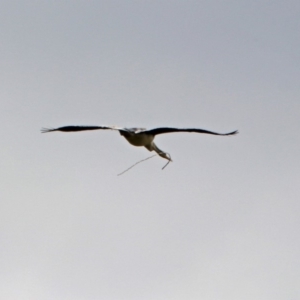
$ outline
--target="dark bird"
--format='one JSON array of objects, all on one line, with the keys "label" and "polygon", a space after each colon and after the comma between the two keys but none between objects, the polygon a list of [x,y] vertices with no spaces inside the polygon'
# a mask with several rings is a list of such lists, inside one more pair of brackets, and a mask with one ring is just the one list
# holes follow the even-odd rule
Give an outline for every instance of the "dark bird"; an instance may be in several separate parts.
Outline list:
[{"label": "dark bird", "polygon": [[118,130],[121,136],[123,136],[131,145],[138,146],[143,146],[150,151],[154,151],[160,156],[168,161],[172,161],[171,156],[167,153],[159,149],[154,142],[155,136],[161,134],[177,132],[191,132],[208,134],[215,135],[226,136],[238,134],[238,130],[231,132],[222,134],[206,130],[194,128],[178,128],[162,127],[149,130],[142,128],[121,128],[114,126],[109,127],[105,126],[63,126],[65,127],[53,128],[44,128],[40,131],[43,133],[58,131],[65,132],[73,132],[91,130]]}]

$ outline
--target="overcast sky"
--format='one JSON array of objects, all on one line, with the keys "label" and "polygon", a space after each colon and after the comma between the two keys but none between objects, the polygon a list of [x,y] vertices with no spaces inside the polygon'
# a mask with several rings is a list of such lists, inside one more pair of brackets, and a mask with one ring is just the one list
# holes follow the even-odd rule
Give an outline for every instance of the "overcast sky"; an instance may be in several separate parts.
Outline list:
[{"label": "overcast sky", "polygon": [[[222,300],[300,300],[300,200],[300,84],[300,4],[299,0],[273,1],[218,0],[80,1],[3,1],[0,5],[0,97],[1,101],[0,194],[0,298],[7,300]],[[171,154],[173,161],[162,171],[165,161],[160,157],[155,157],[136,166],[121,176],[116,175],[152,154],[144,148],[133,147],[116,131],[97,131],[74,133],[40,133],[41,127],[57,127],[67,125],[111,125],[153,128],[163,126],[196,127],[225,133],[238,129],[240,134],[230,137],[182,133],[161,135],[156,138],[157,147]]]}]

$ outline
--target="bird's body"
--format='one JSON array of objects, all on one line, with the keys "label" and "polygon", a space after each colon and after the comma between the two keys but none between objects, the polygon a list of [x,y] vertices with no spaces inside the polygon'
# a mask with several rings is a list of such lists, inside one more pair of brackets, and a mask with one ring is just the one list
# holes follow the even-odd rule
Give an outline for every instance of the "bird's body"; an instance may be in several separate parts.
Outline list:
[{"label": "bird's body", "polygon": [[176,132],[190,132],[201,133],[224,136],[237,134],[239,131],[235,131],[223,134],[201,129],[191,128],[186,128],[182,129],[178,128],[163,127],[157,128],[151,130],[147,130],[144,128],[121,128],[114,126],[110,127],[104,126],[65,126],[53,129],[42,129],[43,134],[44,133],[56,131],[69,132],[73,132],[91,130],[108,130],[106,129],[114,130],[118,130],[119,132],[131,145],[140,147],[143,146],[150,151],[155,151],[159,155],[167,160],[172,161],[169,154],[159,149],[154,142],[155,135]]},{"label": "bird's body", "polygon": [[141,131],[140,129],[134,128],[130,128],[132,129],[128,129],[120,131],[120,133],[131,145],[136,146],[144,146],[148,145],[152,143],[154,139],[154,135],[150,134],[146,134]]}]

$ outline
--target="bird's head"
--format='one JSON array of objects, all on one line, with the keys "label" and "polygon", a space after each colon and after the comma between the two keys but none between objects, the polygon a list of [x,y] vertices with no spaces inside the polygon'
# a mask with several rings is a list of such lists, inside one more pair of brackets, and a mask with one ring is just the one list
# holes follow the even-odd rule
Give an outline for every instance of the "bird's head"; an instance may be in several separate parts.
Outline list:
[{"label": "bird's head", "polygon": [[161,152],[157,154],[161,155],[160,156],[170,161],[172,161],[170,154],[163,152]]}]

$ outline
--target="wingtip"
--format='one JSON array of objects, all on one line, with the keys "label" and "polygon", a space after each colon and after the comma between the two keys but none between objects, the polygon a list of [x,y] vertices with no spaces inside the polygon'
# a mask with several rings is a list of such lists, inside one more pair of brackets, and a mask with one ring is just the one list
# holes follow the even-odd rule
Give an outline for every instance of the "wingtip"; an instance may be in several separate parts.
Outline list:
[{"label": "wingtip", "polygon": [[237,130],[234,131],[226,134],[224,134],[228,136],[231,135],[235,135],[239,133],[239,131]]},{"label": "wingtip", "polygon": [[57,129],[49,128],[41,128],[41,133],[46,133],[51,132],[56,130]]}]

